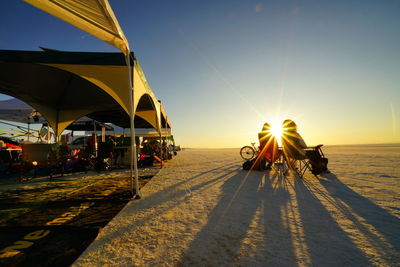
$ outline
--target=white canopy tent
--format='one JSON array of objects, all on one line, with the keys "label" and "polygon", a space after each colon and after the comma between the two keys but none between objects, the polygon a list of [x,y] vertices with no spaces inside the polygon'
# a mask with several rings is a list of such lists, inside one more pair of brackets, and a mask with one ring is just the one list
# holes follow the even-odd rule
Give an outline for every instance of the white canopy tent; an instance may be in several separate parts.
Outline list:
[{"label": "white canopy tent", "polygon": [[[134,116],[133,81],[133,68],[130,68],[130,51],[128,42],[107,0],[23,0],[26,2],[54,16],[59,18],[116,47],[124,53],[128,67],[127,78],[129,81],[129,88],[126,89],[129,91],[129,113],[131,120],[131,147],[134,156],[131,156],[131,181],[133,176],[132,170],[134,167],[135,177],[135,181],[136,197],[140,198],[140,193],[139,188],[135,139],[134,126]],[[133,182],[131,186],[133,189]]]},{"label": "white canopy tent", "polygon": [[128,42],[118,22],[110,5],[107,0],[23,0],[26,2],[72,25],[114,46],[120,50],[126,55],[129,55],[130,51]]},{"label": "white canopy tent", "polygon": [[[12,122],[28,124],[46,124],[47,120],[36,110],[24,102],[16,98],[10,98],[12,99],[4,100],[0,101],[0,121],[8,121]],[[90,130],[94,129],[93,128],[93,120],[85,116],[80,118],[65,128],[68,130],[75,131],[86,131],[90,128],[84,126],[91,124]],[[113,130],[112,126],[95,121],[97,130],[103,127],[107,130]]]}]

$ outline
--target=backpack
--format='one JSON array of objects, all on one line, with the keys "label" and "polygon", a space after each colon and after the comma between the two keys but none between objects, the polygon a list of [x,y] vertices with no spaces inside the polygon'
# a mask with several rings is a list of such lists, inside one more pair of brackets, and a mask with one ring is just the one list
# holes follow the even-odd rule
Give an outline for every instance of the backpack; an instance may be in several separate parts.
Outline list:
[{"label": "backpack", "polygon": [[266,169],[266,161],[265,157],[261,157],[255,165],[257,158],[253,158],[255,159],[245,161],[242,166],[243,168],[243,170],[250,170],[253,166],[253,170],[257,170],[262,171]]},{"label": "backpack", "polygon": [[254,160],[248,160],[246,161],[242,164],[243,170],[250,170],[254,162]]}]

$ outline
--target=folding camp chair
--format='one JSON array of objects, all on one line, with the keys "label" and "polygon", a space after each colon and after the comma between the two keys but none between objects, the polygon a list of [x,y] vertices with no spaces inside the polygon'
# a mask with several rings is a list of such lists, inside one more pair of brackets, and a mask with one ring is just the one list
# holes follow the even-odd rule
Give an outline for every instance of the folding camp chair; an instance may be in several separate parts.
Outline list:
[{"label": "folding camp chair", "polygon": [[284,161],[289,169],[293,172],[297,174],[298,177],[303,178],[304,174],[306,170],[311,168],[309,164],[308,160],[306,156],[306,153],[301,143],[297,141],[295,134],[287,134],[287,138],[283,137],[282,140],[283,153]]},{"label": "folding camp chair", "polygon": [[321,148],[324,145],[320,145],[313,147],[308,147],[304,149],[305,155],[299,153],[295,154],[291,154],[291,158],[285,155],[285,160],[289,168],[293,171],[301,178],[303,178],[306,171],[308,170],[316,177],[321,174],[325,172],[329,172],[328,167],[327,169],[328,159],[324,155]]},{"label": "folding camp chair", "polygon": [[307,157],[298,155],[295,157],[287,157],[285,154],[285,160],[289,169],[296,173],[298,177],[303,178],[306,171],[309,170],[311,171],[311,166],[309,161]]},{"label": "folding camp chair", "polygon": [[323,146],[322,144],[314,147],[309,147],[305,149],[307,159],[308,159],[311,168],[311,172],[316,176],[323,173],[328,172],[329,172],[328,167],[327,169],[328,160],[324,155],[321,148]]}]

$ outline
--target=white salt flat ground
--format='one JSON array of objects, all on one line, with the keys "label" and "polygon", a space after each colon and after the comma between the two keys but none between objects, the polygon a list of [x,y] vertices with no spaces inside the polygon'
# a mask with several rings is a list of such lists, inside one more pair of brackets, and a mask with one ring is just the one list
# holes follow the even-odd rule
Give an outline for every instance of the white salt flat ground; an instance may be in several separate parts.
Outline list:
[{"label": "white salt flat ground", "polygon": [[197,149],[181,151],[168,165],[143,188],[141,200],[132,201],[102,230],[97,238],[73,265],[78,266],[312,266],[400,266],[400,146],[368,147],[329,147],[324,150],[329,158],[332,173],[318,180],[309,174],[303,180],[292,177],[279,177],[275,172],[246,172],[240,169],[242,162],[238,154],[238,149],[202,150]]}]

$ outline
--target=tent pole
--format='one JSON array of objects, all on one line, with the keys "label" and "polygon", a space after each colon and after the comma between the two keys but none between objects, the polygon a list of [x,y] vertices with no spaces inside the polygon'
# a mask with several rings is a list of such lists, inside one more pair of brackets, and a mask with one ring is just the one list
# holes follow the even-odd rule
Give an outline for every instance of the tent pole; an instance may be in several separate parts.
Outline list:
[{"label": "tent pole", "polygon": [[[133,61],[133,66],[131,69],[130,60],[130,51],[125,57],[126,63],[128,68],[129,86],[129,102],[130,122],[131,144],[130,170],[131,191],[133,196],[133,198],[140,199],[141,195],[139,187],[138,176],[137,160],[136,141],[135,137],[134,118],[134,91],[133,93],[134,87],[134,81],[133,77],[134,69],[134,58]],[[134,168],[135,184],[135,195],[133,195],[133,170]]]},{"label": "tent pole", "polygon": [[55,141],[57,144],[60,140],[59,127],[59,111],[57,108],[56,113],[56,128]]},{"label": "tent pole", "polygon": [[93,120],[94,134],[94,142],[95,156],[97,159],[98,155],[98,147],[97,140],[96,125],[95,120]]},{"label": "tent pole", "polygon": [[101,137],[102,139],[103,144],[106,140],[105,139],[105,127],[103,124],[101,130],[102,133]]},{"label": "tent pole", "polygon": [[50,128],[49,124],[47,124],[47,140],[48,142],[46,143],[50,144],[51,142],[50,143],[51,139],[51,135]]},{"label": "tent pole", "polygon": [[160,168],[162,168],[163,158],[163,152],[162,141],[162,137],[161,132],[159,136],[160,140],[160,160],[161,160],[160,164]]},{"label": "tent pole", "polygon": [[163,153],[162,136],[162,117],[161,106],[161,102],[162,101],[158,100],[160,105],[158,106],[160,106],[159,123],[159,129],[160,145],[160,158],[161,160],[160,165],[160,169],[162,169],[163,165],[162,167],[163,159]]},{"label": "tent pole", "polygon": [[28,127],[27,140],[28,144],[30,141],[30,120],[28,116]]},{"label": "tent pole", "polygon": [[166,145],[167,159],[169,159],[169,154],[170,156],[169,151],[170,153],[169,148],[169,143],[168,136],[169,138],[168,134],[167,125],[168,118],[166,115],[165,122],[165,137]]}]

